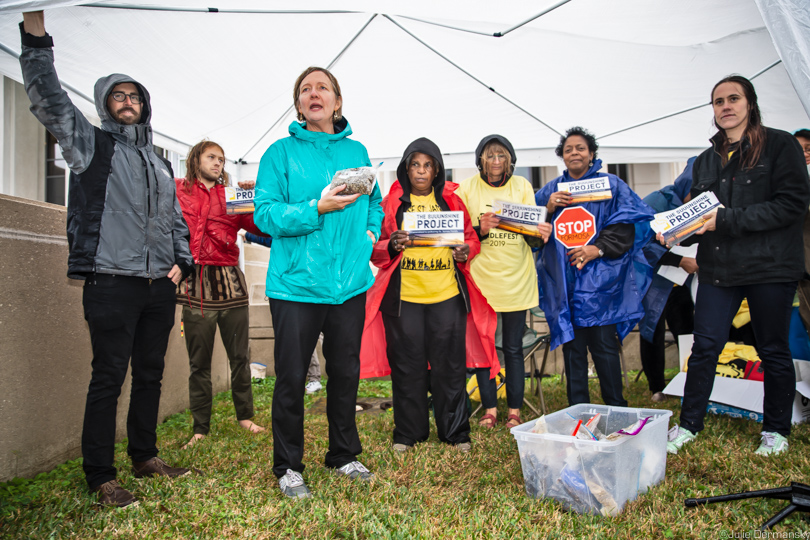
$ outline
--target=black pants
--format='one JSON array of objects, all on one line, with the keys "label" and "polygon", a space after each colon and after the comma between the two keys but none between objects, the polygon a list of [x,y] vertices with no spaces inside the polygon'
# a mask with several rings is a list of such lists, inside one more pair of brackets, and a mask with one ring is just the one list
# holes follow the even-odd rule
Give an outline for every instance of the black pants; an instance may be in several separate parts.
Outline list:
[{"label": "black pants", "polygon": [[677,286],[672,289],[654,332],[653,341],[649,342],[641,337],[640,342],[640,354],[642,367],[648,381],[650,391],[654,393],[662,391],[666,386],[664,377],[665,363],[665,332],[668,325],[677,342],[678,335],[692,334],[694,326],[694,306],[689,287]]},{"label": "black pants", "polygon": [[797,282],[760,284],[734,287],[717,287],[701,281],[698,288],[695,310],[695,322],[694,343],[688,365],[680,423],[682,427],[696,433],[704,429],[703,421],[713,386],[718,358],[724,347],[733,318],[738,310],[744,296],[748,299],[752,325],[758,346],[757,350],[764,372],[763,431],[776,432],[784,436],[790,435],[792,410],[795,394],[795,373],[788,341],[792,302],[797,286]]},{"label": "black pants", "polygon": [[383,314],[387,345],[387,354],[392,373],[394,427],[393,442],[410,446],[428,439],[429,433],[428,387],[430,382],[437,433],[440,440],[452,445],[470,441],[469,418],[466,403],[466,310],[461,294],[445,301],[433,304],[421,304],[402,301],[400,317]]},{"label": "black pants", "polygon": [[164,278],[151,281],[144,278],[95,274],[86,279],[83,294],[84,314],[89,327],[93,353],[92,374],[87,396],[82,437],[83,469],[91,489],[116,478],[116,470],[113,465],[116,424],[117,403],[131,356],[132,380],[129,410],[127,419],[128,453],[133,462],[147,461],[158,454],[156,443],[156,429],[165,356],[169,337],[175,318],[175,285],[170,279]]},{"label": "black pants", "polygon": [[622,376],[616,329],[616,324],[610,325],[578,328],[574,328],[575,338],[563,345],[564,364],[566,373],[567,393],[569,404],[590,403],[588,383],[588,354],[589,350],[598,376],[603,400],[606,405],[626,407],[627,403],[622,394]]},{"label": "black pants", "polygon": [[[525,366],[523,352],[523,338],[526,327],[526,310],[512,312],[500,312],[502,333],[502,348],[506,373],[505,382],[508,409],[520,409],[523,403],[525,388]],[[476,379],[478,383],[482,404],[485,409],[495,408],[497,404],[497,386],[496,379],[490,379],[490,367],[476,369]]]},{"label": "black pants", "polygon": [[304,391],[309,364],[320,333],[324,333],[323,344],[327,379],[327,417],[329,425],[329,449],[324,460],[327,467],[340,467],[354,461],[362,451],[355,421],[355,412],[360,366],[359,356],[365,312],[365,292],[337,305],[308,303],[269,299],[276,339],[274,348],[276,379],[272,405],[272,420],[274,465],[273,471],[279,479],[289,469],[300,472],[305,469],[302,462],[304,445]]}]

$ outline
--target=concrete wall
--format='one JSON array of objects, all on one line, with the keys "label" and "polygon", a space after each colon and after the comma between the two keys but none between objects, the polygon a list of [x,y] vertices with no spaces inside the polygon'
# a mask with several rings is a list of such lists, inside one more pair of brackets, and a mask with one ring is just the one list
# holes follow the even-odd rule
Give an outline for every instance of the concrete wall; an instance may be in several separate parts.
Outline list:
[{"label": "concrete wall", "polygon": [[[66,208],[59,206],[0,195],[0,282],[2,289],[0,296],[0,482],[16,477],[30,477],[63,462],[80,456],[80,439],[85,397],[90,377],[91,346],[82,306],[82,282],[66,278],[67,244],[65,236]],[[167,352],[159,419],[186,409],[188,405],[188,359],[184,341],[180,335],[180,310],[178,306],[176,324],[171,336]],[[230,385],[229,369],[221,341],[217,337],[212,370],[214,392],[226,390]],[[130,381],[128,377],[119,400],[117,423],[117,441],[125,437],[125,419],[128,406]]]}]

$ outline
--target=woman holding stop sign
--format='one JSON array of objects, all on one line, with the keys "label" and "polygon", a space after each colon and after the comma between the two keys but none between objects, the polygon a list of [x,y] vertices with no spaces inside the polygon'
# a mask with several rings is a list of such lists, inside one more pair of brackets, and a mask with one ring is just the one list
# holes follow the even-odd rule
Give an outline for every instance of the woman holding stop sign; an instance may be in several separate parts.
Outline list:
[{"label": "woman holding stop sign", "polygon": [[[554,240],[543,249],[537,263],[541,308],[545,311],[550,328],[552,350],[562,343],[569,405],[591,402],[588,387],[588,351],[590,351],[599,378],[603,401],[609,406],[627,406],[622,393],[621,371],[617,337],[622,340],[643,316],[642,299],[649,282],[649,266],[640,250],[651,234],[636,241],[634,223],[651,221],[654,212],[617,176],[598,172],[602,165],[596,157],[598,145],[594,136],[580,127],[573,127],[563,135],[555,152],[566,164],[565,173],[536,192],[536,203],[546,207],[554,225]],[[573,197],[571,192],[558,186],[562,182],[568,183],[565,188],[590,192]]]}]

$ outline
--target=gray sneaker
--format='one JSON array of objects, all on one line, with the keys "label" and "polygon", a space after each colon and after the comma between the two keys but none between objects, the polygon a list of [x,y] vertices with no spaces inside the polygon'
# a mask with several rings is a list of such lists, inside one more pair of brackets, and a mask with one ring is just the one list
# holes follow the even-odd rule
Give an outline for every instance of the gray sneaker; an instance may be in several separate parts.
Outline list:
[{"label": "gray sneaker", "polygon": [[346,476],[353,480],[358,479],[365,481],[371,481],[374,476],[363,464],[358,461],[354,461],[334,470],[336,474],[337,474]]},{"label": "gray sneaker", "polygon": [[289,498],[298,499],[310,498],[313,496],[304,482],[301,474],[288,468],[286,474],[279,479],[279,485],[283,494]]}]

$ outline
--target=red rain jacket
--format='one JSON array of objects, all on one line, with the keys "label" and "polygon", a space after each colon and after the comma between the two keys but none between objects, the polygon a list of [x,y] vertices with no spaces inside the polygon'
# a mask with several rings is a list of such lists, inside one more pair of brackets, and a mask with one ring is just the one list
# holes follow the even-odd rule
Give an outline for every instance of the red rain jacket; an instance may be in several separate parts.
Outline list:
[{"label": "red rain jacket", "polygon": [[217,184],[208,191],[196,178],[192,185],[190,194],[187,188],[187,180],[183,178],[176,178],[176,193],[190,233],[189,247],[195,264],[218,266],[238,266],[239,252],[236,237],[239,230],[243,229],[261,236],[268,236],[255,226],[252,213],[240,214],[226,214],[225,186]]},{"label": "red rain jacket", "polygon": [[[382,203],[384,214],[380,239],[375,245],[370,259],[379,269],[374,283],[367,293],[365,322],[360,357],[360,378],[388,376],[391,372],[387,357],[385,331],[380,306],[393,273],[400,263],[402,251],[392,260],[388,251],[389,235],[398,228],[395,221],[396,212],[401,203],[402,187],[397,180]],[[475,284],[469,270],[469,263],[480,251],[480,242],[473,228],[466,208],[461,200],[454,192],[459,186],[454,183],[446,181],[443,196],[451,211],[464,211],[465,240],[470,246],[468,262],[455,264],[466,280],[470,301],[470,311],[467,316],[466,339],[467,367],[472,368],[490,367],[492,378],[501,370],[494,343],[494,336],[497,325],[497,316]]]}]

